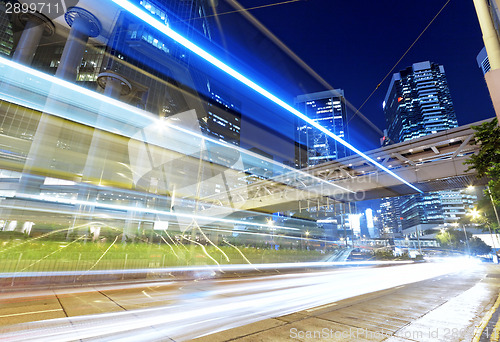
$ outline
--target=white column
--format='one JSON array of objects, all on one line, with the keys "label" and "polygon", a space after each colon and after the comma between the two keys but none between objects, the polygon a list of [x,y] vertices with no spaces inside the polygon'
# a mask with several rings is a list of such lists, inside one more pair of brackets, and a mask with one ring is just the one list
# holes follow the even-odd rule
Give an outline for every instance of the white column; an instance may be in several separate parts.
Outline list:
[{"label": "white column", "polygon": [[43,35],[48,36],[54,35],[55,27],[51,20],[41,13],[24,13],[19,15],[18,19],[25,27],[15,50],[12,60],[23,64],[30,65],[34,57],[37,48]]},{"label": "white column", "polygon": [[55,76],[70,81],[75,81],[78,68],[81,62],[87,43],[89,37],[98,37],[102,29],[99,20],[92,14],[83,8],[75,7],[70,7],[66,13],[65,16],[66,21],[71,28],[70,32],[63,51],[60,62]]}]

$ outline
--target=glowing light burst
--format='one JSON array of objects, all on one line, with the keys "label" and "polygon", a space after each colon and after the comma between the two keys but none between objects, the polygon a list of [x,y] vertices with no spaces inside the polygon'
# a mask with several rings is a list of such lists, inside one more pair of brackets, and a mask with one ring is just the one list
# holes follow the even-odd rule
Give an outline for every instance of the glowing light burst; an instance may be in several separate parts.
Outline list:
[{"label": "glowing light burst", "polygon": [[163,23],[157,20],[131,3],[125,0],[111,0],[116,4],[175,41],[194,53],[219,69],[247,86],[294,115],[351,150],[360,156],[410,187],[421,193],[422,191],[390,170],[356,148],[302,113],[251,80],[229,66],[175,31]]}]

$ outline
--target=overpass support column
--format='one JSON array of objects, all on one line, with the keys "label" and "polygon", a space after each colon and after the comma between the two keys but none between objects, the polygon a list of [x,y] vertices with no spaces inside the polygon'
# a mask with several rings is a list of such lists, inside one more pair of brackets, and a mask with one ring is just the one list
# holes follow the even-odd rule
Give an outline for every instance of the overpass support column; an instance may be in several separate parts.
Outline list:
[{"label": "overpass support column", "polygon": [[23,64],[30,65],[34,57],[37,48],[43,35],[48,36],[54,35],[55,27],[51,20],[41,13],[36,12],[34,13],[23,13],[18,16],[18,19],[25,27],[12,58],[12,60]]},{"label": "overpass support column", "polygon": [[65,14],[65,19],[67,23],[71,28],[70,32],[63,51],[60,62],[56,72],[56,77],[58,77],[73,82],[76,78],[77,72],[81,62],[89,37],[98,37],[102,29],[99,21],[93,14],[82,8],[78,7],[70,7]]}]

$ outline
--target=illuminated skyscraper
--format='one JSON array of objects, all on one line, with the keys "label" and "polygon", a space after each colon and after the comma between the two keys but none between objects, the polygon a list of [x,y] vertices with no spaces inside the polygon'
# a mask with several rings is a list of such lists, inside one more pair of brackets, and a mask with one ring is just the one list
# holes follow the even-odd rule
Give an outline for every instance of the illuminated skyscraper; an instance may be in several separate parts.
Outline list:
[{"label": "illuminated skyscraper", "polygon": [[12,25],[9,16],[6,12],[5,1],[0,1],[0,56],[10,56],[13,48],[13,34]]},{"label": "illuminated skyscraper", "polygon": [[413,64],[413,65],[393,75],[383,105],[387,125],[388,137],[394,142],[401,142],[449,129],[458,126],[448,85],[443,66],[426,61]]},{"label": "illuminated skyscraper", "polygon": [[[387,127],[388,137],[395,143],[409,140],[453,128],[458,126],[454,109],[443,66],[426,61],[417,63],[393,75],[392,79],[383,104]],[[382,200],[381,207],[387,214],[383,217],[384,225],[397,232],[402,228],[403,230],[418,226],[420,231],[445,222],[455,222],[463,215],[465,206],[470,200],[462,195],[461,189],[444,191],[390,198]]]},{"label": "illuminated skyscraper", "polygon": [[401,231],[401,219],[400,214],[399,201],[395,200],[398,198],[386,198],[381,200],[380,205],[380,216],[382,224],[383,232],[385,234],[392,234]]},{"label": "illuminated skyscraper", "polygon": [[[101,69],[105,48],[104,46],[88,46],[84,52],[81,64],[78,68],[76,79],[77,84],[94,90],[98,89],[97,79]],[[61,58],[64,47],[64,43],[58,43],[38,47],[31,65],[34,68],[50,74],[55,74]]]},{"label": "illuminated skyscraper", "polygon": [[[298,110],[325,128],[344,140],[348,140],[348,132],[346,127],[347,121],[347,114],[344,95],[344,91],[340,89],[325,91],[300,95],[295,98],[295,105]],[[339,143],[317,129],[301,121],[296,124],[295,141],[295,154],[294,163],[296,168],[304,168],[320,164],[347,156],[349,151],[345,146]],[[345,204],[339,205],[334,204],[326,207],[320,211],[315,207],[307,208],[306,211],[310,216],[320,220],[326,220],[327,223],[322,224],[325,236],[337,236],[342,229],[346,236],[346,228],[351,226],[347,223],[350,217],[345,208]],[[344,210],[339,210],[341,206]]]},{"label": "illuminated skyscraper", "polygon": [[[339,137],[348,140],[347,121],[347,115],[344,96],[344,91],[340,89],[300,95],[295,98],[295,104],[297,109]],[[296,128],[296,139],[298,143],[303,145],[307,148],[302,151],[307,153],[307,166],[311,166],[316,165],[347,156],[349,151],[346,147],[330,138],[325,134],[303,122],[299,122]],[[298,156],[298,160],[304,159],[300,156]]]}]

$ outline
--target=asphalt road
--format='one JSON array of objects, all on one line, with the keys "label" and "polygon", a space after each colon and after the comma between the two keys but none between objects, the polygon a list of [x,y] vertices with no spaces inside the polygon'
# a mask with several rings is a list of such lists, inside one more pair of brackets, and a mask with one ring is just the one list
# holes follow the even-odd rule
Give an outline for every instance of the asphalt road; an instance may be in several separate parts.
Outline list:
[{"label": "asphalt road", "polygon": [[166,281],[146,283],[113,284],[45,290],[7,292],[0,295],[0,341],[68,341],[72,340],[127,341],[181,341],[197,338],[207,341],[241,340],[248,341],[330,340],[347,341],[411,341],[470,340],[498,295],[497,279],[488,277],[493,267],[462,262],[413,264],[389,267],[344,269],[224,279],[212,278],[209,273],[203,274],[195,281]]}]

